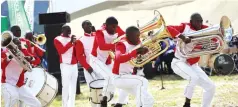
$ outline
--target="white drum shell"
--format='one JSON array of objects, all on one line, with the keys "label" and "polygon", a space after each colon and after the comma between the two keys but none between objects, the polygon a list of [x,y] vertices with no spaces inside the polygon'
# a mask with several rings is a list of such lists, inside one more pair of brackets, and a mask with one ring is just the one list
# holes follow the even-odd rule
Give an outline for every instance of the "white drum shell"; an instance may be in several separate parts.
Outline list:
[{"label": "white drum shell", "polygon": [[54,99],[55,98],[58,91],[58,82],[56,78],[41,68],[33,68],[32,72],[26,72],[25,75],[26,84],[25,84],[32,92],[38,99],[44,107],[49,105]]},{"label": "white drum shell", "polygon": [[[89,86],[90,84],[90,99],[92,103],[96,104],[100,104],[101,102],[100,101],[102,100],[103,94],[102,96],[104,81],[106,80],[102,79],[97,79],[99,80],[95,80],[91,82],[90,82]],[[111,101],[112,97],[111,94],[108,94],[107,97],[108,102]]]}]

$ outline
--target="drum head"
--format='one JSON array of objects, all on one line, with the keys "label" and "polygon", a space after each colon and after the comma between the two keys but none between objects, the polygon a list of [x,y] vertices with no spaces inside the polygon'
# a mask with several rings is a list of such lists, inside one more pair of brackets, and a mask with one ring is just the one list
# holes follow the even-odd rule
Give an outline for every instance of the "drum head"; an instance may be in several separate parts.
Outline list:
[{"label": "drum head", "polygon": [[45,84],[46,80],[46,76],[45,71],[41,68],[34,68],[33,67],[32,72],[26,72],[25,75],[25,85],[30,88],[30,89],[35,96],[39,93]]},{"label": "drum head", "polygon": [[234,69],[234,62],[232,58],[228,55],[224,54],[220,54],[222,55],[217,56],[215,60],[214,65],[215,70],[216,70],[220,73],[224,75],[226,75],[233,71]]},{"label": "drum head", "polygon": [[102,89],[104,85],[104,81],[106,80],[102,79],[97,79],[99,80],[95,80],[91,82],[90,82],[89,86],[91,87],[89,88],[96,89]]}]

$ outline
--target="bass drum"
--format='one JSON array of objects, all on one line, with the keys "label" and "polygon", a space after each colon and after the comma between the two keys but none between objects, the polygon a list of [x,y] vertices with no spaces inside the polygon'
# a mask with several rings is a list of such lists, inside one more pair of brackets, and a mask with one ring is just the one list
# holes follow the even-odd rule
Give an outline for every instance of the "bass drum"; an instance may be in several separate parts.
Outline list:
[{"label": "bass drum", "polygon": [[209,61],[209,67],[212,68],[219,73],[225,75],[230,74],[234,69],[235,65],[233,60],[229,55],[223,54],[215,54],[214,56],[213,54]]},{"label": "bass drum", "polygon": [[25,75],[25,86],[29,87],[29,88],[32,92],[38,99],[41,103],[43,107],[45,107],[49,105],[54,99],[55,98],[58,91],[58,82],[56,78],[48,73],[49,72],[45,72],[45,70],[41,68],[34,68],[33,67],[32,72],[26,72]]}]

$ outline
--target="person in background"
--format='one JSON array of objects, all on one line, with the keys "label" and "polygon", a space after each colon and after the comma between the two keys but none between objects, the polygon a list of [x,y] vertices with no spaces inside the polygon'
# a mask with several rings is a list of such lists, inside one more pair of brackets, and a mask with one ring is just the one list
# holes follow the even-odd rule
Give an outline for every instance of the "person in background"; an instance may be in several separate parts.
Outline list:
[{"label": "person in background", "polygon": [[[173,74],[173,69],[172,71],[171,64],[172,60],[174,57],[174,53],[175,45],[174,41],[169,38],[165,39],[169,42],[169,47],[167,51],[158,57],[154,63],[153,67],[156,68],[158,68],[159,65],[162,65],[163,60],[167,66],[168,70],[168,74]],[[166,46],[164,42],[162,42],[161,45],[161,46],[163,50]]]}]

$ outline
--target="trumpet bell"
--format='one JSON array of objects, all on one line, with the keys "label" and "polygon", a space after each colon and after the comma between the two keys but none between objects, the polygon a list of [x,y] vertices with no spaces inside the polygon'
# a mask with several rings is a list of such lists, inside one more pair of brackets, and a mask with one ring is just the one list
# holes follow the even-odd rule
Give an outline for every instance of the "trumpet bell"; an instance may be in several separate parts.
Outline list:
[{"label": "trumpet bell", "polygon": [[37,36],[36,39],[36,43],[39,45],[44,45],[45,44],[47,39],[44,34],[41,34]]}]

